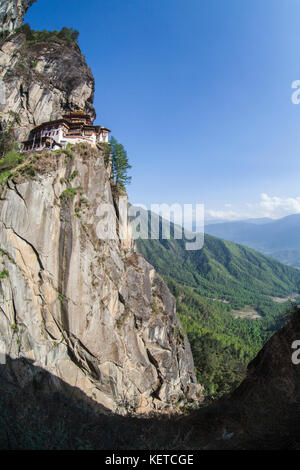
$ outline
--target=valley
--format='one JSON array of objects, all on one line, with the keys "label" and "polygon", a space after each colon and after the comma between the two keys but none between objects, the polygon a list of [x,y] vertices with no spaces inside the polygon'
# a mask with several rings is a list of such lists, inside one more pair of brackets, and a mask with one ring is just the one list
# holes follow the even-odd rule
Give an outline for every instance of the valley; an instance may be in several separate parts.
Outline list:
[{"label": "valley", "polygon": [[[197,377],[200,383],[204,384],[207,394],[207,398],[220,396],[233,390],[245,376],[246,367],[270,336],[285,324],[288,318],[287,312],[290,308],[292,299],[296,301],[295,293],[300,285],[300,271],[259,253],[249,248],[219,239],[209,235],[205,235],[204,249],[197,251],[185,251],[184,239],[137,240],[138,251],[152,264],[167,283],[177,302],[177,311],[190,341],[194,358]],[[143,218],[147,220],[157,215],[143,212]],[[171,233],[179,229],[172,226]]]},{"label": "valley", "polygon": [[259,219],[230,222],[226,222],[214,224],[210,223],[205,226],[206,233],[220,238],[226,240],[241,244],[254,249],[262,253],[272,257],[288,265],[300,268],[300,243],[298,234],[300,229],[300,214],[295,214],[274,220],[270,219]]},{"label": "valley", "polygon": [[[291,55],[281,46],[291,29],[291,47],[299,33],[298,18],[289,11],[289,26],[284,36],[282,2],[269,1],[269,8],[262,8],[260,0],[245,2],[196,1],[183,5],[175,0],[156,2],[114,0],[108,4],[93,0],[83,7],[67,0],[0,0],[0,450],[105,450],[110,463],[138,463],[121,455],[136,450],[192,453],[199,450],[300,449],[300,240],[300,199],[298,195],[298,126],[289,119],[296,116],[278,95],[279,88],[287,99],[296,51]],[[205,234],[197,233],[198,249],[190,250],[194,233],[183,232],[181,225],[201,226],[198,215],[206,214],[218,223],[206,223]],[[173,220],[183,219],[177,226],[154,212],[131,205],[130,201],[142,199],[166,215],[172,203]],[[228,222],[246,213],[265,217]],[[220,86],[220,77],[226,84],[226,94]],[[253,202],[259,193],[263,196],[259,204]]]}]

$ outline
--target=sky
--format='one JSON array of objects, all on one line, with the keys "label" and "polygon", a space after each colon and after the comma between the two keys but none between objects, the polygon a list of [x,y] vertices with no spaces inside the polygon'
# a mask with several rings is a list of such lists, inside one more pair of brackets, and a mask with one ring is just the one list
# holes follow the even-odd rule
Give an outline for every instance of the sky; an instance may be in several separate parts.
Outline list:
[{"label": "sky", "polygon": [[24,17],[33,29],[61,29],[64,25],[80,30],[79,44],[94,75],[96,84],[95,103],[97,114],[96,123],[112,129],[112,133],[126,148],[131,166],[132,183],[128,187],[129,201],[149,207],[153,204],[204,204],[207,220],[234,220],[252,217],[279,217],[300,212],[300,105],[292,103],[292,83],[300,78],[300,0],[171,0],[38,0]]}]

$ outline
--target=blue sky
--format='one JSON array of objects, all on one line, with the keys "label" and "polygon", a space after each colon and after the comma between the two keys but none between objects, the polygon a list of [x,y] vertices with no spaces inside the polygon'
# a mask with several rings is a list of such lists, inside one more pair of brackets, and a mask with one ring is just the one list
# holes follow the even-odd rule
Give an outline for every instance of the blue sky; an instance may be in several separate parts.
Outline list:
[{"label": "blue sky", "polygon": [[24,18],[35,29],[59,29],[65,25],[80,30],[79,44],[94,74],[96,82],[95,106],[97,113],[97,123],[109,127],[113,135],[126,147],[132,167],[132,183],[127,189],[132,202],[148,205],[158,203],[205,204],[207,217],[231,219],[258,216],[277,217],[300,211],[300,106],[292,103],[292,82],[300,78],[300,4],[298,0],[177,0],[91,0],[84,2],[77,0],[38,0]]}]

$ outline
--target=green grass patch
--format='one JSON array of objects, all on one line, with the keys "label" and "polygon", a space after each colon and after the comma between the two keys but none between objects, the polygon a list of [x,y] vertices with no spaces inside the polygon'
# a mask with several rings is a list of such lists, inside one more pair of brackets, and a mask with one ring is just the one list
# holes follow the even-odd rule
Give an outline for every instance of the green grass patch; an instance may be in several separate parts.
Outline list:
[{"label": "green grass patch", "polygon": [[79,173],[77,169],[75,170],[74,170],[70,177],[70,181],[74,180],[78,175]]},{"label": "green grass patch", "polygon": [[20,170],[20,173],[24,176],[28,175],[26,176],[34,177],[36,174],[36,170],[33,165],[29,164],[25,166]]},{"label": "green grass patch", "polygon": [[1,271],[0,274],[0,279],[4,279],[8,277],[9,277],[9,272],[5,269]]},{"label": "green grass patch", "polygon": [[72,160],[74,160],[74,155],[71,150],[72,146],[69,142],[66,147],[62,151],[64,155]]},{"label": "green grass patch", "polygon": [[157,305],[155,301],[153,301],[151,305],[152,311],[158,315],[160,314],[160,312]]},{"label": "green grass patch", "polygon": [[69,201],[74,199],[77,193],[80,188],[68,188],[61,193],[60,198],[62,200],[67,200]]},{"label": "green grass patch", "polygon": [[9,171],[5,171],[7,172],[0,173],[0,185],[4,184],[5,183],[9,180],[12,175],[13,174]]},{"label": "green grass patch", "polygon": [[5,157],[0,160],[0,177],[3,177],[3,173],[7,173],[9,170],[13,169],[25,161],[25,157],[20,154],[15,150],[11,150]]}]

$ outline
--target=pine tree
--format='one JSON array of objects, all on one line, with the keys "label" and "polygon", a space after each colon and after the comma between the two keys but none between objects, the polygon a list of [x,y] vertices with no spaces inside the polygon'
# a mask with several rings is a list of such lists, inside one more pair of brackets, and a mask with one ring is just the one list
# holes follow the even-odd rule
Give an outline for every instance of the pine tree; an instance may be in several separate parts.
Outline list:
[{"label": "pine tree", "polygon": [[16,145],[16,141],[15,126],[20,125],[20,119],[18,114],[14,112],[10,111],[10,118],[6,121],[2,121],[0,124],[0,159],[4,157],[7,153],[14,149]]},{"label": "pine tree", "polygon": [[110,137],[110,144],[112,167],[112,176],[114,179],[117,186],[122,189],[125,189],[125,185],[131,183],[131,178],[128,174],[128,170],[132,167],[131,166],[128,161],[127,153],[123,145],[118,142],[114,137]]}]

